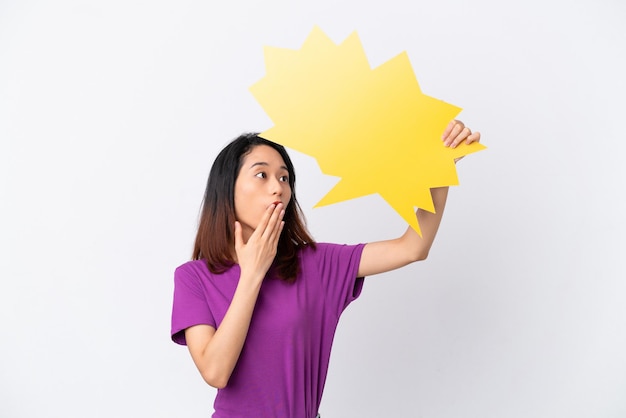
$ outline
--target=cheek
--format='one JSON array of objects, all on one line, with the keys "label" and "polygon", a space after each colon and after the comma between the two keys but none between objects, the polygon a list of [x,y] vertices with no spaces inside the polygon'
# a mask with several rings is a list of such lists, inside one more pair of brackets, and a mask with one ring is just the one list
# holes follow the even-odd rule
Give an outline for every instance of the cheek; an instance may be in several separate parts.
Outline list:
[{"label": "cheek", "polygon": [[247,202],[254,198],[255,193],[255,189],[251,183],[252,182],[245,181],[238,181],[235,186],[234,193],[234,198],[235,202],[241,202],[245,204]]},{"label": "cheek", "polygon": [[235,205],[235,217],[241,222],[252,225],[260,220],[264,212],[264,208],[262,204],[263,200],[259,193],[258,188],[248,183],[242,182],[235,187],[234,201]]},{"label": "cheek", "polygon": [[250,204],[250,194],[245,185],[238,185],[235,189],[234,197],[235,211],[236,217],[239,218],[243,215],[249,210]]}]

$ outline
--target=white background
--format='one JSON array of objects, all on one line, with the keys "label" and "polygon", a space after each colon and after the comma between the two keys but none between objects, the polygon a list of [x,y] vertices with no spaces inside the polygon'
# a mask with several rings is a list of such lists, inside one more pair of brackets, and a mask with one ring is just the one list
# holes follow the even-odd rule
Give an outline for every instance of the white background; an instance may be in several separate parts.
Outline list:
[{"label": "white background", "polygon": [[[620,0],[468,1],[182,1],[0,1],[0,417],[208,417],[216,391],[204,384],[185,349],[169,341],[173,269],[189,258],[206,177],[218,150],[242,131],[267,129],[272,124],[247,89],[264,75],[263,45],[298,49],[315,24],[338,43],[356,29],[373,67],[407,50],[423,92],[465,108],[459,117],[481,133],[488,150],[467,157],[458,165],[461,185],[453,188],[440,233],[428,261],[368,280],[361,298],[346,311],[338,330],[321,412],[324,418],[425,417],[431,418],[626,417],[626,299],[624,174],[626,41],[626,3]],[[312,210],[336,180],[322,175],[311,158],[291,152],[299,174],[299,197],[316,240],[351,243],[394,237],[404,230],[403,222],[377,195]]]}]

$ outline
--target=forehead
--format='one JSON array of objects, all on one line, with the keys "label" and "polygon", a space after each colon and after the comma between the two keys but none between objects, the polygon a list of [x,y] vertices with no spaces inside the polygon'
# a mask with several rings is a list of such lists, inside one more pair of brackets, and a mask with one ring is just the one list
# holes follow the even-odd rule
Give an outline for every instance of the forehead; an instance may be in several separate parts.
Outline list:
[{"label": "forehead", "polygon": [[287,169],[285,162],[277,150],[267,145],[256,145],[245,155],[242,161],[242,169],[250,168],[255,165],[261,163],[265,165],[281,167]]}]

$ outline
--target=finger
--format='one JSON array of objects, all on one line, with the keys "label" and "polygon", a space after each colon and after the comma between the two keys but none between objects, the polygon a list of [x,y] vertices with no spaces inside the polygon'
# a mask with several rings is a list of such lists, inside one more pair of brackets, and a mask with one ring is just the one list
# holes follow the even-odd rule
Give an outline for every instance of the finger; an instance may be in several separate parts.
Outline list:
[{"label": "finger", "polygon": [[[465,140],[465,143],[468,145],[475,142],[480,142],[481,135],[480,132],[474,132],[468,136]],[[461,156],[459,157],[454,159],[455,164],[456,163],[461,160],[465,156]]]},{"label": "finger", "polygon": [[250,238],[262,237],[265,232],[270,221],[271,217],[275,210],[275,205],[273,204],[267,207],[263,215],[256,228],[252,234]]},{"label": "finger", "polygon": [[464,127],[458,135],[451,141],[450,146],[451,148],[455,148],[467,138],[471,135],[471,131],[468,127]]},{"label": "finger", "polygon": [[456,121],[454,122],[456,122],[454,126],[452,128],[448,135],[444,140],[445,147],[446,146],[450,146],[453,142],[462,132],[465,128],[464,124],[462,122]]},{"label": "finger", "polygon": [[446,141],[445,140],[448,136],[452,130],[456,123],[455,119],[449,122],[442,135],[442,140]]},{"label": "finger", "polygon": [[275,229],[276,229],[278,224],[281,217],[281,212],[284,212],[282,203],[277,204],[279,205],[274,206],[269,219],[262,234],[263,238],[267,239],[271,239]]},{"label": "finger", "polygon": [[284,209],[282,209],[279,214],[277,221],[269,236],[269,240],[275,245],[278,241],[282,230],[284,226],[284,222],[283,220],[285,213]]},{"label": "finger", "polygon": [[469,144],[473,143],[474,142],[480,142],[481,135],[480,132],[474,132],[466,138],[466,143]]},{"label": "finger", "polygon": [[234,229],[235,237],[235,248],[236,250],[242,247],[243,246],[243,242],[242,229],[241,224],[237,221],[235,221],[235,231]]},{"label": "finger", "polygon": [[276,237],[276,245],[277,245],[283,230],[284,229],[285,221],[281,221],[279,225],[279,226]]}]

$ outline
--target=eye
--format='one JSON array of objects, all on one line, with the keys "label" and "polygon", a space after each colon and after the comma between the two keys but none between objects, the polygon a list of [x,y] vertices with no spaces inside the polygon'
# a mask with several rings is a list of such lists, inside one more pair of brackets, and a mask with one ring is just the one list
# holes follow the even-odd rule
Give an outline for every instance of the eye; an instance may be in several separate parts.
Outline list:
[{"label": "eye", "polygon": [[280,181],[285,182],[289,182],[289,177],[286,175],[284,175],[280,177]]},{"label": "eye", "polygon": [[265,172],[260,172],[256,174],[255,173],[255,177],[261,178],[263,179],[267,177]]}]

